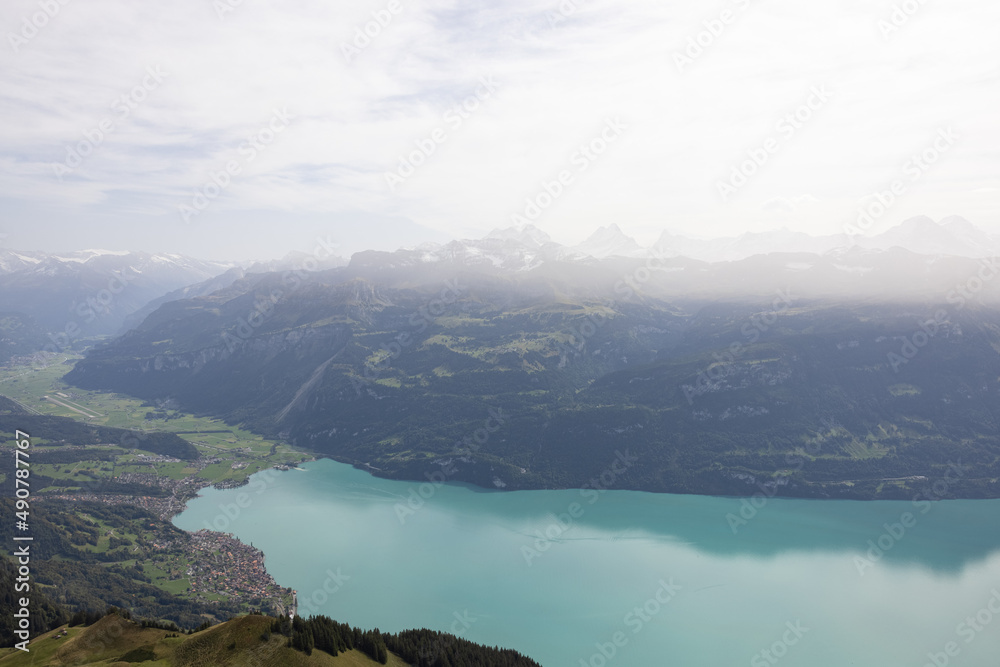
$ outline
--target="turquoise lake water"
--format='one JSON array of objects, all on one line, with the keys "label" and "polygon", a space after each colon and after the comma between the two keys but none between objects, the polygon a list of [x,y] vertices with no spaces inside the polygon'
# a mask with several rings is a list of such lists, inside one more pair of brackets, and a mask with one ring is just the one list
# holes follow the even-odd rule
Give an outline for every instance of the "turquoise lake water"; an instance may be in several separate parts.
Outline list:
[{"label": "turquoise lake water", "polygon": [[324,614],[356,626],[392,631],[421,626],[454,633],[475,642],[514,648],[548,667],[740,666],[825,667],[998,667],[1000,663],[1000,501],[950,501],[931,504],[767,499],[758,510],[735,498],[570,490],[500,493],[458,485],[435,485],[384,480],[331,460],[319,460],[287,472],[264,471],[240,489],[205,489],[174,522],[185,531],[209,528],[231,532],[265,551],[267,568],[280,584],[298,590],[301,614]]}]

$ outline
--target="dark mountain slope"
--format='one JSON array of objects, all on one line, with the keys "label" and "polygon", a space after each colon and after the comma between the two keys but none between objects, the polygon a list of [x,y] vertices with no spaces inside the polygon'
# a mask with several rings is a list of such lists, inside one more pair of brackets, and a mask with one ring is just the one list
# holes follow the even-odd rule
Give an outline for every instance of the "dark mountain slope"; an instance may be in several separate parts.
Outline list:
[{"label": "dark mountain slope", "polygon": [[[738,494],[765,488],[789,495],[848,497],[911,497],[960,464],[962,478],[948,482],[947,496],[997,496],[1000,452],[996,415],[1000,370],[1000,310],[990,305],[995,289],[959,300],[951,288],[957,275],[975,275],[979,264],[971,259],[928,260],[902,251],[846,258],[811,257],[808,271],[785,256],[755,257],[738,264],[709,265],[684,261],[643,274],[643,260],[610,260],[564,270],[555,262],[524,272],[446,263],[423,266],[411,255],[366,253],[348,267],[302,277],[285,273],[250,277],[212,295],[165,304],[135,330],[89,355],[67,378],[84,387],[118,390],[151,400],[174,398],[187,410],[215,414],[387,476],[460,480],[508,489],[586,485],[606,471],[625,450],[638,461],[604,480],[615,487],[660,491]],[[862,287],[831,299],[806,274],[833,270]],[[852,272],[830,267],[848,261],[879,265],[869,272]],[[891,275],[896,289],[867,282],[868,276]],[[910,279],[891,273],[902,265]]]}]

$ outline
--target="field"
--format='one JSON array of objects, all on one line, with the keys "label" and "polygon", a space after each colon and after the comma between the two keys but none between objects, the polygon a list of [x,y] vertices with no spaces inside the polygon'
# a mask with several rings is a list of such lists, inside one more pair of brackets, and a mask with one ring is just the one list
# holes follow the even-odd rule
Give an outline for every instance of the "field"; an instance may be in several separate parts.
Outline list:
[{"label": "field", "polygon": [[[273,603],[281,609],[291,604],[290,592],[274,585],[263,571],[245,567],[243,562],[259,557],[232,543],[225,547],[230,556],[237,554],[229,568],[242,574],[215,579],[206,572],[204,559],[221,540],[231,539],[220,534],[209,538],[209,549],[177,534],[168,519],[206,485],[238,486],[256,472],[277,466],[294,466],[313,457],[279,441],[266,439],[221,421],[180,412],[169,405],[150,405],[128,396],[76,389],[61,380],[81,357],[65,356],[0,369],[0,393],[39,415],[69,418],[87,424],[151,432],[172,432],[194,445],[201,457],[188,461],[109,443],[82,445],[69,438],[66,442],[49,444],[44,433],[31,433],[31,479],[42,481],[34,491],[35,497],[70,503],[59,506],[63,523],[75,526],[65,534],[67,551],[55,557],[95,562],[132,580],[135,586],[147,582],[179,599],[206,604],[220,601],[244,612]],[[151,512],[143,518],[132,518],[120,505],[131,505]],[[13,448],[13,433],[0,433],[0,447]],[[97,488],[109,490],[92,495]]]},{"label": "field", "polygon": [[[74,488],[74,483],[102,477],[115,477],[130,473],[151,473],[179,481],[194,475],[210,484],[239,484],[255,472],[278,465],[296,465],[313,457],[280,442],[266,439],[220,420],[180,412],[167,405],[154,406],[124,395],[83,390],[67,385],[62,378],[82,356],[60,355],[44,363],[36,362],[0,368],[0,393],[38,414],[66,417],[92,424],[146,431],[173,432],[192,443],[202,455],[204,461],[196,465],[178,461],[166,461],[140,453],[119,455],[118,451],[104,447],[90,447],[94,457],[64,464],[39,464],[34,469],[40,474],[67,482],[66,488]],[[36,434],[42,437],[33,441],[44,452],[44,434]],[[96,460],[111,455],[118,455],[113,461]]]}]

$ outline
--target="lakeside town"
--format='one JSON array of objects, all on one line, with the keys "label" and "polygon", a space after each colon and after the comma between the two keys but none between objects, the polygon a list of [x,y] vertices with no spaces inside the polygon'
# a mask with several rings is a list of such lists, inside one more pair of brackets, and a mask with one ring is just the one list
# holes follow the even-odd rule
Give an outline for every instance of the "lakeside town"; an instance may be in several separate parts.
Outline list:
[{"label": "lakeside town", "polygon": [[[14,365],[0,370],[5,377],[4,396],[34,416],[68,416],[81,423],[96,424],[123,413],[144,430],[150,429],[186,434],[202,456],[190,461],[109,442],[85,445],[70,440],[33,446],[39,457],[32,474],[47,476],[51,484],[34,492],[36,503],[63,502],[75,509],[92,502],[111,507],[129,506],[143,509],[162,524],[144,526],[148,531],[129,548],[140,565],[153,574],[147,578],[155,585],[177,596],[206,604],[235,603],[246,610],[264,609],[277,614],[295,613],[295,590],[280,586],[266,569],[264,553],[230,533],[208,528],[186,533],[190,539],[165,540],[155,537],[175,528],[171,522],[204,487],[235,488],[248,484],[250,476],[260,471],[288,470],[314,457],[227,425],[160,406],[147,411],[134,399],[71,389],[23,388],[26,382],[50,374],[52,386],[58,386],[61,373],[50,360],[19,360],[34,367],[30,372]],[[108,529],[101,536],[104,541],[120,540],[123,536]],[[117,488],[107,489],[105,483],[113,483]]]},{"label": "lakeside town", "polygon": [[[243,542],[231,533],[202,529],[189,534],[192,539],[173,542],[152,542],[149,546],[151,563],[174,575],[173,580],[187,580],[187,589],[174,591],[179,595],[210,604],[217,603],[220,597],[239,601],[254,609],[267,608],[278,614],[293,612],[295,608],[295,590],[279,585],[265,567],[265,556],[262,550]],[[161,488],[169,488],[186,495],[152,496],[88,493],[62,493],[41,495],[40,500],[64,501],[75,504],[96,503],[111,506],[130,506],[142,508],[167,523],[185,508],[185,500],[207,486],[188,479],[179,485],[162,478],[154,480],[144,474],[138,479],[162,482]],[[138,474],[124,475],[126,481],[137,481]],[[182,571],[170,565],[187,564]]]}]

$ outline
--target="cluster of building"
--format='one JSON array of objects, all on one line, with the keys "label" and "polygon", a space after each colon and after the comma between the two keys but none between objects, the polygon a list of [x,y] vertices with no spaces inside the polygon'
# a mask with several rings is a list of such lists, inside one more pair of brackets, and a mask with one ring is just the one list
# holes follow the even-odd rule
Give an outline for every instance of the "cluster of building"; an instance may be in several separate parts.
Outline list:
[{"label": "cluster of building", "polygon": [[108,505],[126,505],[137,506],[147,510],[163,519],[168,519],[183,509],[183,504],[174,497],[146,496],[128,496],[116,494],[67,493],[46,494],[45,498],[75,502],[98,502]]},{"label": "cluster of building", "polygon": [[136,452],[135,454],[136,464],[149,463],[159,463],[163,462],[170,463],[181,462],[181,459],[166,456]]},{"label": "cluster of building", "polygon": [[[166,558],[175,566],[163,562],[170,577],[185,576],[176,566],[181,565],[177,558],[185,558],[189,563],[186,573],[190,583],[189,593],[195,598],[210,602],[213,596],[220,595],[272,608],[280,614],[295,609],[294,591],[279,586],[265,568],[263,552],[238,540],[230,534],[204,530],[191,534],[191,541],[155,543],[151,546],[161,553],[166,549],[173,553]],[[169,492],[168,496],[130,495],[81,491],[45,495],[49,498],[73,502],[98,502],[108,505],[128,505],[141,507],[165,521],[184,510],[186,500],[195,496],[208,482],[195,473],[178,480],[156,473],[156,463],[177,463],[180,459],[132,450],[134,458],[125,465],[149,467],[150,472],[124,472],[114,477],[114,481],[161,488]],[[202,458],[189,464],[199,471],[210,465],[229,461],[234,471],[248,467],[248,462],[214,457]],[[247,481],[229,479],[214,484],[219,488],[242,486]],[[68,446],[73,449],[86,447]]]},{"label": "cluster of building", "polygon": [[231,535],[202,529],[192,534],[191,546],[192,552],[192,564],[187,573],[191,584],[190,591],[196,594],[219,594],[240,598],[259,598],[280,601],[290,596],[293,591],[279,586],[265,568],[263,552],[238,540]]}]

